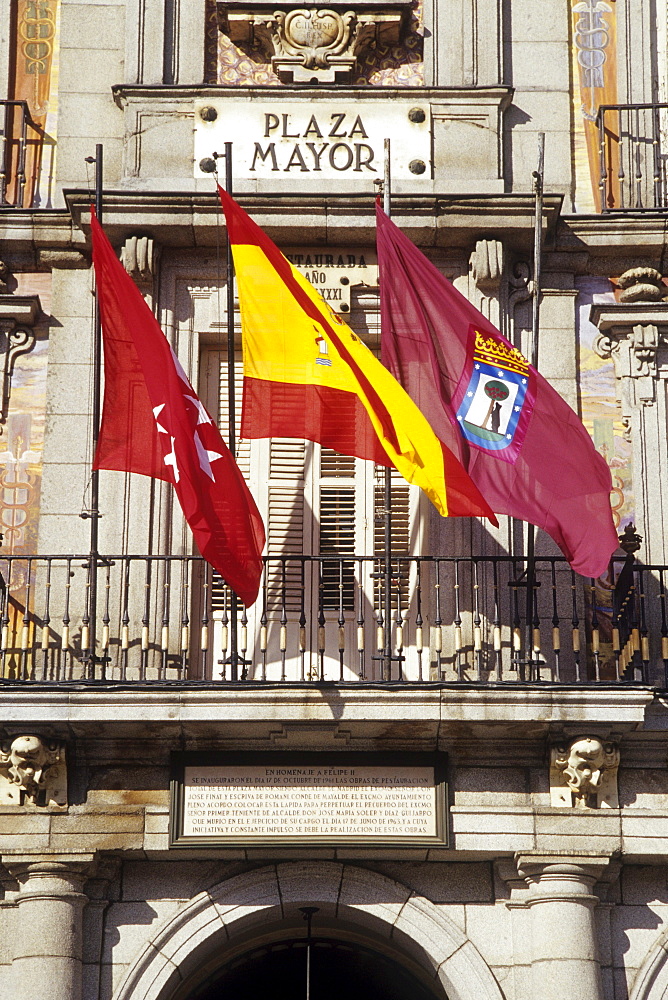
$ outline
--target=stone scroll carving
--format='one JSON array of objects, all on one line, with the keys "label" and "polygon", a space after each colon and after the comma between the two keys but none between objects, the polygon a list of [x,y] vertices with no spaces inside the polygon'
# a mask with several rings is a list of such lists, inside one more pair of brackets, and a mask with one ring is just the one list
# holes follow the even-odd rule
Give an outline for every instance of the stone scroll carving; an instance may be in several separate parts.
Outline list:
[{"label": "stone scroll carving", "polygon": [[0,749],[0,805],[27,806],[42,808],[67,807],[67,779],[65,747],[61,741],[51,740],[32,734],[18,736],[4,744]]},{"label": "stone scroll carving", "polygon": [[579,737],[569,743],[556,745],[551,749],[550,777],[551,805],[562,807],[591,808],[605,807],[618,808],[617,776],[619,761],[619,751],[615,745],[595,737]]}]

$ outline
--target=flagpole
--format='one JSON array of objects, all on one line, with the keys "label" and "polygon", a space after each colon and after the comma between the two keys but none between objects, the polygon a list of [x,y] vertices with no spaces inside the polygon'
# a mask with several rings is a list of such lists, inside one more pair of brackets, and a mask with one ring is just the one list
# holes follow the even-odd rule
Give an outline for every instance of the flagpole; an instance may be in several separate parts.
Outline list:
[{"label": "flagpole", "polygon": [[[226,282],[227,342],[228,394],[228,445],[232,456],[236,461],[236,405],[235,382],[235,321],[234,298],[234,265],[229,227],[226,227],[227,239]],[[239,661],[238,646],[238,597],[234,590],[230,588],[231,601],[230,606],[230,676],[232,681],[237,681]],[[224,143],[225,177],[225,191],[233,197],[232,141]]]},{"label": "flagpole", "polygon": [[[96,656],[97,583],[97,573],[99,557],[99,470],[92,467],[90,486],[90,509],[82,516],[90,520],[89,582],[88,625],[87,656],[89,677],[95,680]],[[94,310],[93,339],[93,387],[92,410],[92,454],[94,459],[99,437],[101,402],[101,377],[102,335],[99,297],[96,292]],[[103,145],[98,143],[96,147],[95,158],[87,157],[86,162],[95,162],[95,211],[98,221],[102,224],[103,208]]]},{"label": "flagpole", "polygon": [[[386,675],[384,679],[390,682],[392,669],[391,612],[391,549],[392,545],[391,524],[391,469],[387,465],[384,470],[384,610],[385,638],[383,655],[384,659],[383,666]],[[391,176],[390,153],[390,138],[384,138],[384,147],[383,209],[388,218],[391,217]],[[401,664],[399,668],[401,674]]]},{"label": "flagpole", "polygon": [[[536,370],[538,366],[541,291],[542,235],[545,132],[538,133],[538,161],[537,168],[533,173],[533,187],[535,199],[534,224],[534,260],[532,322],[529,356],[530,365]],[[535,526],[528,522],[527,529],[526,614],[526,645],[529,670],[529,680],[533,680],[532,673],[534,660],[533,625],[535,592],[537,587],[535,569]],[[536,657],[536,680],[540,680],[540,669],[537,652]]]}]

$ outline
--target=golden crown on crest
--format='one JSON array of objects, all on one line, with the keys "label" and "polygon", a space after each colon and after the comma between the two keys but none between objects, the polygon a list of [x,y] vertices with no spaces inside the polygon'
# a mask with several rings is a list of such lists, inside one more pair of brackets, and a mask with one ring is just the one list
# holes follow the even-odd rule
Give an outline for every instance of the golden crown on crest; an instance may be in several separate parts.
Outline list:
[{"label": "golden crown on crest", "polygon": [[475,333],[474,359],[479,360],[492,365],[501,367],[522,374],[527,374],[529,365],[526,359],[519,350],[491,337],[487,338],[477,329]]}]

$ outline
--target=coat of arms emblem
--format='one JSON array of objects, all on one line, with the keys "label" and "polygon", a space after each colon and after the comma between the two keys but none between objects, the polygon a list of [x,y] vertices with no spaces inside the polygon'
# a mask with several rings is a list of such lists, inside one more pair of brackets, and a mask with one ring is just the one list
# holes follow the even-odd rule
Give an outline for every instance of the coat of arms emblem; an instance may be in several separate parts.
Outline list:
[{"label": "coat of arms emblem", "polygon": [[499,457],[511,462],[515,460],[531,413],[534,392],[529,364],[520,351],[500,338],[484,335],[478,329],[472,328],[468,343],[473,349],[461,384],[465,388],[458,401],[457,418],[460,429],[466,440],[479,448],[497,453]]}]

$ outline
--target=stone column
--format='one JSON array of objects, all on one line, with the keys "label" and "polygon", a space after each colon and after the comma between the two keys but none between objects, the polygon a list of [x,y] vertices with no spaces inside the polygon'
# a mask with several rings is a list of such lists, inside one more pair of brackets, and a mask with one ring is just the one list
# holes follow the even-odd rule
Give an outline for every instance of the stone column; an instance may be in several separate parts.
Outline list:
[{"label": "stone column", "polygon": [[526,855],[517,857],[518,871],[530,887],[526,904],[531,910],[532,995],[543,1000],[604,1000],[599,963],[593,910],[600,900],[591,890],[608,865],[608,858],[531,856]]},{"label": "stone column", "polygon": [[5,860],[5,866],[19,882],[20,890],[15,899],[17,909],[13,931],[12,996],[17,1000],[82,1000],[82,912],[87,900],[83,887],[92,858],[89,854],[86,860]]}]

